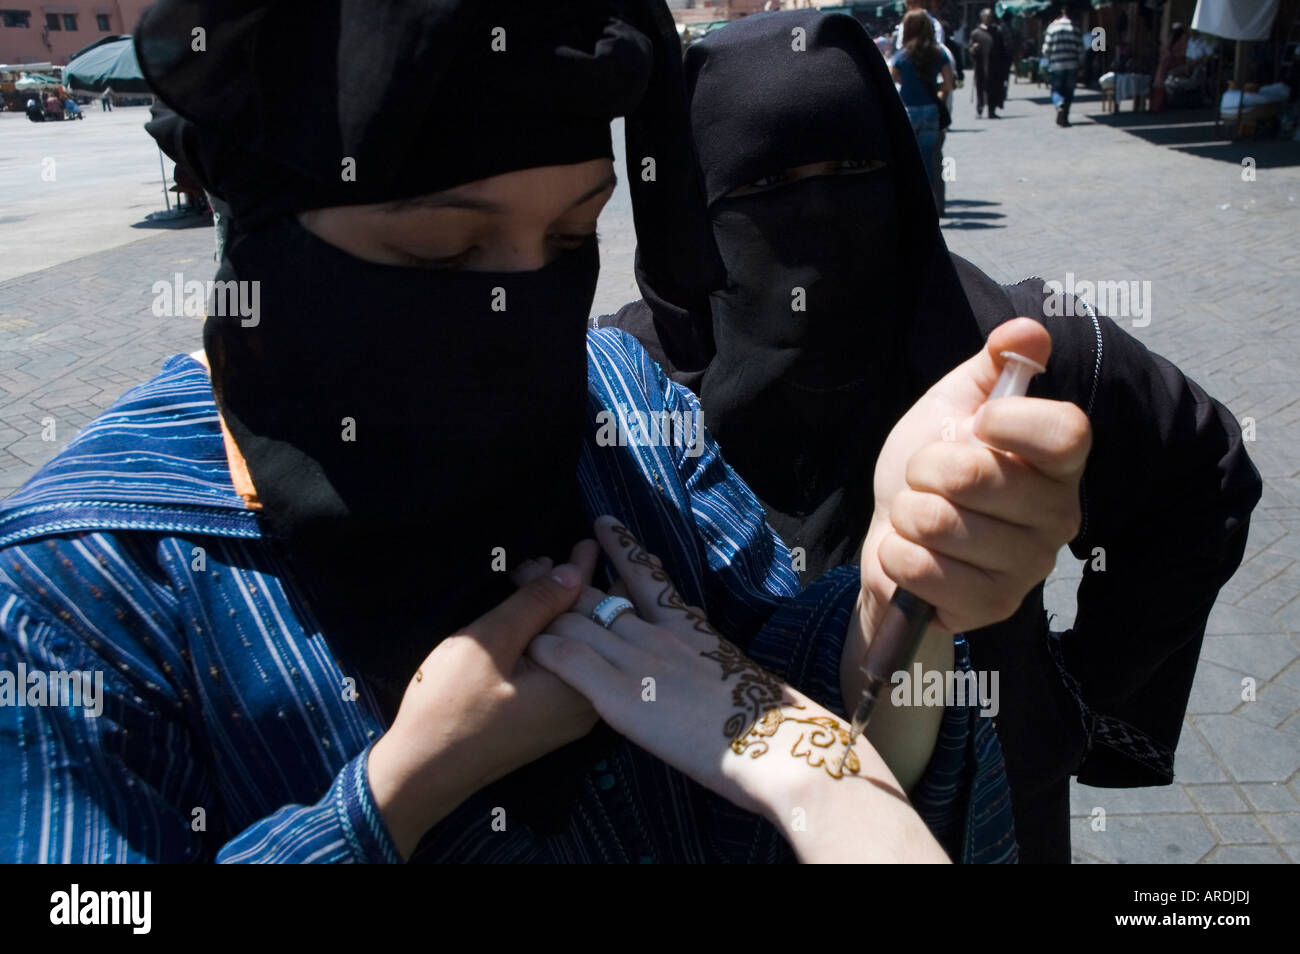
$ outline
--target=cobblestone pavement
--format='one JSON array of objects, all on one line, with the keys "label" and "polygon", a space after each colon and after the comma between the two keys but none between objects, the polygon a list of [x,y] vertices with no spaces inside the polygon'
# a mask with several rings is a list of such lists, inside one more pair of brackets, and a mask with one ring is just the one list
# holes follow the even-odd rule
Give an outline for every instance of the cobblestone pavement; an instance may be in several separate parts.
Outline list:
[{"label": "cobblestone pavement", "polygon": [[[1256,438],[1249,451],[1265,480],[1264,496],[1254,514],[1243,564],[1221,592],[1210,621],[1176,758],[1175,785],[1123,790],[1072,786],[1072,835],[1076,862],[1300,862],[1300,486],[1300,324],[1295,311],[1300,281],[1300,143],[1212,143],[1212,124],[1196,114],[1102,114],[1097,96],[1080,91],[1069,128],[1058,128],[1044,88],[1016,84],[1002,120],[978,120],[962,90],[944,152],[955,161],[944,228],[950,247],[1004,282],[1035,275],[1048,280],[1151,281],[1150,322],[1117,320],[1147,345],[1175,363],[1242,419],[1255,418]],[[1064,549],[1048,588],[1048,609],[1071,621],[1081,565]],[[1256,701],[1242,701],[1245,678],[1256,680]],[[1254,158],[1255,181],[1243,181],[1243,158]]]},{"label": "cobblestone pavement", "polygon": [[[945,231],[951,247],[1005,282],[1023,278],[1151,281],[1150,325],[1131,329],[1147,345],[1175,362],[1241,418],[1254,417],[1257,436],[1250,453],[1267,482],[1242,567],[1221,593],[1211,620],[1178,752],[1176,785],[1115,791],[1075,786],[1072,795],[1075,859],[1080,862],[1280,862],[1300,860],[1300,391],[1293,376],[1300,363],[1300,328],[1292,309],[1300,293],[1300,144],[1217,144],[1194,116],[1102,115],[1094,93],[1080,96],[1071,129],[1057,129],[1043,87],[1014,85],[1003,119],[979,121],[961,90],[944,154],[955,161]],[[139,207],[83,223],[70,205],[25,205],[21,221],[0,215],[0,258],[15,260],[0,285],[0,497],[13,491],[79,428],[130,386],[151,376],[166,356],[200,347],[200,322],[194,318],[155,318],[150,309],[154,281],[211,276],[212,232],[207,228],[158,232],[134,241],[119,229],[143,218]],[[594,311],[607,313],[636,294],[630,268],[634,237],[625,187],[621,187],[601,221],[603,273]],[[116,148],[132,157],[93,190],[143,203],[137,122],[122,123]],[[1068,626],[1081,567],[1065,549],[1048,586],[1049,608]],[[30,137],[7,136],[0,148],[0,184],[8,184],[12,168],[35,168],[48,147]],[[88,232],[77,240],[100,251],[66,261],[70,240],[32,254],[32,229],[54,238]],[[1241,159],[1255,158],[1256,180],[1243,182]],[[1257,683],[1257,701],[1242,701],[1243,678]],[[119,161],[108,143],[100,143],[106,168]],[[33,258],[53,267],[30,271]]]},{"label": "cobblestone pavement", "polygon": [[171,180],[173,164],[169,159],[161,163],[159,150],[143,128],[150,115],[146,107],[128,107],[102,113],[96,103],[81,121],[32,124],[23,113],[0,112],[0,237],[0,281],[108,249],[142,238],[157,226],[145,217],[176,202],[174,194],[164,197],[163,174]]}]

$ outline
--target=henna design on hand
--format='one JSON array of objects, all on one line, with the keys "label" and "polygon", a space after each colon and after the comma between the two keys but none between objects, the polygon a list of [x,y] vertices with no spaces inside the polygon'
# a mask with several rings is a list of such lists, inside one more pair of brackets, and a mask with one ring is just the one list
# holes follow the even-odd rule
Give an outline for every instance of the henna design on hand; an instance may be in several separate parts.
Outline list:
[{"label": "henna design on hand", "polygon": [[786,724],[794,724],[805,727],[791,746],[790,754],[814,768],[822,767],[831,778],[840,779],[846,774],[858,775],[861,765],[858,755],[849,747],[841,767],[839,757],[828,757],[833,745],[849,746],[849,731],[840,721],[830,716],[814,716],[803,718],[786,714],[781,708],[771,708],[743,737],[732,740],[732,748],[738,755],[752,749],[751,757],[759,757],[768,750],[767,738],[773,736]]},{"label": "henna design on hand", "polygon": [[[740,677],[732,692],[733,703],[739,708],[725,722],[722,733],[731,739],[730,749],[737,754],[758,758],[770,751],[769,741],[783,726],[793,723],[803,728],[791,747],[790,754],[814,768],[823,768],[831,778],[860,777],[861,761],[850,745],[848,727],[832,716],[799,716],[788,710],[803,710],[807,706],[787,700],[785,686],[777,676],[756,664],[725,639],[718,637],[718,648],[700,654],[720,663],[723,681],[738,673]],[[837,745],[847,749],[842,766]]]},{"label": "henna design on hand", "polygon": [[[910,799],[894,785],[871,776],[861,774],[862,764],[853,748],[848,748],[841,766],[839,757],[830,756],[831,747],[837,743],[846,746],[850,743],[848,728],[836,718],[829,716],[801,718],[787,714],[777,707],[767,711],[759,722],[752,726],[743,738],[733,740],[731,748],[739,754],[751,750],[751,757],[756,758],[768,751],[767,739],[776,734],[783,725],[791,723],[809,727],[810,731],[800,733],[791,747],[789,754],[804,761],[812,768],[823,768],[832,779],[851,777],[865,781],[911,807]],[[809,748],[799,749],[806,738]]]},{"label": "henna design on hand", "polygon": [[760,740],[745,741],[772,711],[781,712],[780,706],[786,695],[782,682],[773,674],[763,669],[739,651],[737,647],[719,636],[716,650],[700,652],[703,656],[719,663],[722,670],[721,678],[724,682],[739,673],[739,681],[732,688],[732,701],[739,709],[724,722],[723,733],[732,740],[731,749],[738,754],[742,754],[753,744],[757,746],[750,753],[751,757],[758,757],[768,750],[767,742]]},{"label": "henna design on hand", "polygon": [[628,561],[648,569],[653,580],[665,584],[655,599],[661,608],[677,610],[685,614],[698,632],[721,638],[705,617],[688,606],[678,592],[668,576],[659,558],[647,552],[630,530],[620,524],[615,524],[611,529],[618,539],[619,545],[624,549],[632,549],[627,555]]},{"label": "henna design on hand", "polygon": [[787,694],[782,680],[747,657],[713,628],[705,617],[688,606],[676,590],[660,560],[646,551],[629,529],[617,523],[611,529],[630,562],[645,567],[655,581],[665,584],[657,596],[658,606],[683,612],[697,632],[713,636],[717,641],[717,648],[700,654],[719,663],[723,682],[738,674],[738,683],[732,687],[732,700],[737,709],[724,723],[723,734],[731,740],[730,749],[737,754],[758,758],[770,751],[769,739],[790,722],[803,727],[789,753],[814,768],[823,768],[831,778],[838,779],[848,776],[861,778],[897,795],[893,788],[867,776],[859,775],[862,763],[852,748],[848,748],[842,764],[837,752],[829,758],[833,746],[849,746],[849,728],[833,716],[812,716],[803,718],[787,713],[785,709],[804,710],[806,706],[786,700]]}]

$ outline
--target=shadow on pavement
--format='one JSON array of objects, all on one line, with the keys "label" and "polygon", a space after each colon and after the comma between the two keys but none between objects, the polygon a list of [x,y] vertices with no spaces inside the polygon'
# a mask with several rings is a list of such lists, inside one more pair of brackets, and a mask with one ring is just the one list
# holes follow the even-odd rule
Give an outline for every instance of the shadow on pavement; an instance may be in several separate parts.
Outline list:
[{"label": "shadow on pavement", "polygon": [[1300,165],[1300,142],[1290,141],[1259,141],[1239,140],[1241,141],[1178,147],[1174,149],[1190,155],[1227,162],[1240,166],[1244,158],[1254,158],[1256,168],[1279,168]]},{"label": "shadow on pavement", "polygon": [[1186,145],[1194,143],[1201,144],[1213,143],[1220,138],[1215,132],[1214,122],[1205,123],[1191,123],[1182,125],[1153,127],[1134,127],[1123,130],[1156,145],[1171,146]]},{"label": "shadow on pavement", "polygon": [[1244,158],[1253,158],[1257,168],[1276,168],[1300,165],[1300,142],[1278,139],[1229,141],[1226,136],[1227,126],[1221,126],[1216,135],[1213,106],[1198,109],[1167,111],[1157,113],[1141,112],[1087,114],[1088,118],[1098,124],[1111,126],[1136,136],[1154,145],[1165,146],[1192,155],[1240,165]]},{"label": "shadow on pavement", "polygon": [[964,229],[968,230],[1006,228],[1005,224],[995,221],[1007,218],[1002,212],[982,211],[963,208],[954,209],[955,206],[992,206],[1000,203],[977,200],[954,199],[945,201],[945,212],[942,217],[941,227],[945,229]]},{"label": "shadow on pavement", "polygon": [[[1101,94],[1097,91],[1078,89],[1075,93],[1071,105],[1072,109],[1091,103],[1101,103]],[[1024,101],[1046,106],[1052,106],[1052,101],[1050,93],[1044,96],[1026,97]]]},{"label": "shadow on pavement", "polygon": [[1191,126],[1208,124],[1212,126],[1214,121],[1214,112],[1212,108],[1181,110],[1167,110],[1159,112],[1135,112],[1131,110],[1119,112],[1089,114],[1097,123],[1127,130],[1131,127],[1148,127]]},{"label": "shadow on pavement", "polygon": [[163,211],[150,214],[144,219],[130,225],[134,229],[155,229],[176,230],[200,227],[212,227],[213,221],[211,215],[169,215]]}]

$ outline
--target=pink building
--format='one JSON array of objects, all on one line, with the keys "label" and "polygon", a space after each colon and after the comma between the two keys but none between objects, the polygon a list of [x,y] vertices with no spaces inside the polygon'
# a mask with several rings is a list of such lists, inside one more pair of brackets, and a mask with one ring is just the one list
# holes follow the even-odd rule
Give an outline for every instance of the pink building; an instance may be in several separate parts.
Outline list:
[{"label": "pink building", "polygon": [[0,64],[16,64],[42,62],[65,65],[72,54],[107,35],[132,33],[144,10],[151,5],[150,0],[88,0],[84,2],[39,3],[34,0],[0,0]]}]

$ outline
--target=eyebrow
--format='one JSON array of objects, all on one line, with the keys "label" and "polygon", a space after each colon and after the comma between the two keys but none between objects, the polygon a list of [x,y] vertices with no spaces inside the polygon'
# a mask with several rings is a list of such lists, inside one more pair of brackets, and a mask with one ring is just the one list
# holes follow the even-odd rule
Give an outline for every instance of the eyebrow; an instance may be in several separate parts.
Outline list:
[{"label": "eyebrow", "polygon": [[[390,214],[416,209],[445,208],[465,209],[499,214],[507,210],[499,203],[489,200],[451,193],[441,193],[398,200],[381,206],[381,211]],[[611,170],[610,174],[601,182],[584,193],[571,203],[570,209],[580,206],[602,193],[616,187],[618,182],[616,174]]]}]

